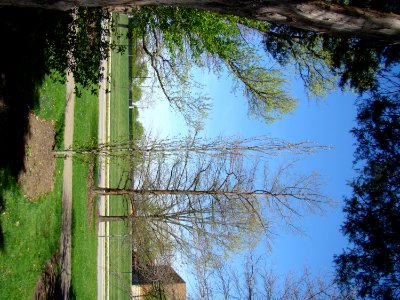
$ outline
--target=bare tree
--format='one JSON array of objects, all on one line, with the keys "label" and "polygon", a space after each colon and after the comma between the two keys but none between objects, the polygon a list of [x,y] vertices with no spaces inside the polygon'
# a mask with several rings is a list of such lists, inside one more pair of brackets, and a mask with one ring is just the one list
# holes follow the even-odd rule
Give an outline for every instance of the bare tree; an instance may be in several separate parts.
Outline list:
[{"label": "bare tree", "polygon": [[[291,173],[292,163],[279,167],[274,173],[264,164],[263,169],[264,174],[260,176],[261,172],[258,162],[251,165],[241,157],[234,155],[205,157],[201,155],[193,162],[190,158],[190,153],[186,153],[182,156],[170,158],[163,155],[151,156],[141,165],[131,188],[95,188],[93,193],[101,195],[129,195],[137,197],[145,195],[157,203],[165,202],[164,211],[170,210],[167,216],[174,218],[183,214],[190,214],[198,208],[205,212],[216,212],[216,203],[220,206],[223,202],[247,205],[257,211],[261,202],[269,207],[269,212],[276,211],[287,220],[291,216],[300,214],[297,203],[310,208],[317,208],[326,200],[319,192],[320,183],[317,175],[313,174],[306,176],[295,176]],[[180,205],[185,205],[186,210],[174,210]],[[156,218],[156,213],[151,217]]]},{"label": "bare tree", "polygon": [[[218,152],[214,155],[205,154],[201,151],[185,151],[172,154],[155,151],[147,154],[132,173],[132,179],[125,188],[95,188],[94,193],[102,195],[130,195],[132,210],[128,216],[103,216],[101,221],[122,220],[129,220],[134,228],[140,228],[142,235],[151,236],[151,244],[163,246],[167,244],[182,252],[189,258],[198,250],[213,258],[217,254],[224,254],[251,248],[256,245],[262,236],[270,234],[272,221],[282,220],[291,227],[295,227],[294,218],[299,217],[304,211],[319,209],[323,206],[327,199],[320,194],[318,176],[312,174],[308,176],[296,176],[292,174],[293,164],[284,165],[273,172],[257,160],[249,161],[247,157],[235,152]],[[200,250],[199,245],[208,245]]]},{"label": "bare tree", "polygon": [[53,152],[58,156],[73,155],[88,155],[92,154],[122,157],[128,158],[135,154],[139,154],[143,157],[156,153],[161,153],[165,155],[184,153],[189,152],[195,155],[201,154],[211,156],[222,156],[232,154],[244,156],[255,155],[259,157],[274,156],[287,152],[293,154],[311,154],[318,150],[330,149],[326,146],[319,146],[307,141],[293,142],[289,142],[279,139],[266,136],[259,136],[244,138],[233,136],[220,136],[212,139],[199,136],[198,131],[193,134],[186,137],[181,136],[161,138],[154,137],[149,134],[145,134],[140,139],[135,141],[125,140],[114,141],[109,143],[91,144],[90,143],[74,147],[73,149],[67,149]]},{"label": "bare tree", "polygon": [[[319,193],[320,182],[317,175],[300,176],[293,174],[293,163],[284,164],[273,171],[256,156],[258,152],[263,160],[289,148],[290,143],[270,143],[270,147],[246,144],[242,139],[240,143],[232,141],[226,148],[217,143],[210,145],[196,143],[194,138],[180,148],[173,142],[165,144],[164,151],[158,150],[161,144],[146,146],[149,151],[143,151],[142,159],[132,170],[130,180],[123,186],[116,188],[95,188],[94,193],[106,195],[121,195],[131,203],[131,210],[126,216],[100,216],[101,221],[123,220],[130,223],[132,243],[140,261],[145,265],[153,261],[161,253],[171,253],[182,256],[187,263],[197,265],[203,277],[201,294],[204,299],[212,299],[215,292],[205,285],[210,274],[209,270],[220,264],[221,258],[233,253],[252,248],[265,236],[270,237],[273,221],[282,221],[290,227],[296,227],[295,218],[300,216],[306,211],[320,209],[328,200]],[[248,287],[244,296],[254,300],[256,281],[256,271],[251,269],[245,276]],[[306,153],[313,149],[294,147],[295,152]],[[228,299],[229,289],[227,283],[223,287],[225,297]],[[119,201],[116,197],[112,201]]]},{"label": "bare tree", "polygon": [[[149,231],[147,235],[152,236],[152,243],[156,245],[163,245],[168,240],[172,240],[172,244],[176,247],[185,251],[189,258],[196,240],[201,239],[203,243],[210,245],[214,244],[214,249],[219,247],[221,251],[236,248],[237,239],[251,243],[265,226],[264,222],[258,212],[260,210],[255,199],[220,195],[207,195],[197,189],[209,185],[227,185],[234,175],[223,174],[223,168],[227,167],[226,162],[220,158],[207,161],[197,162],[197,170],[191,174],[189,158],[187,154],[182,161],[174,161],[166,163],[169,159],[162,156],[158,158],[162,161],[156,162],[151,158],[142,164],[137,178],[133,183],[137,189],[119,189],[123,193],[128,191],[138,191],[131,194],[132,204],[132,215],[125,217],[133,222],[133,227],[142,228],[142,233]],[[101,220],[109,220],[113,217],[105,217]],[[161,188],[158,193],[154,188]],[[226,177],[217,178],[222,175]],[[101,188],[94,191],[99,192]]]},{"label": "bare tree", "polygon": [[212,270],[208,269],[208,274],[207,278],[201,276],[197,265],[195,265],[194,275],[196,283],[189,299],[208,299],[202,297],[202,290],[206,287],[210,289],[215,298],[224,299],[260,299],[275,300],[279,299],[286,300],[322,299],[324,300],[343,299],[347,300],[354,299],[355,293],[343,293],[333,281],[320,276],[313,276],[306,266],[303,272],[298,276],[291,274],[284,276],[279,276],[276,272],[266,266],[262,256],[257,256],[250,252],[243,258],[242,268],[237,269],[233,268],[226,262],[222,263]]}]

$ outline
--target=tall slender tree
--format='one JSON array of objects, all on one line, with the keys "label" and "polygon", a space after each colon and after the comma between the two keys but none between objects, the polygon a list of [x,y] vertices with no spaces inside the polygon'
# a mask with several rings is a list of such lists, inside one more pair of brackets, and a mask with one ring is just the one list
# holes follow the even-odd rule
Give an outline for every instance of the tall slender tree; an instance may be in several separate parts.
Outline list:
[{"label": "tall slender tree", "polygon": [[177,155],[187,153],[194,155],[219,156],[224,156],[232,154],[249,157],[265,157],[276,156],[283,153],[288,153],[298,155],[304,155],[311,154],[319,150],[325,150],[330,148],[327,146],[318,146],[309,141],[289,142],[279,139],[266,136],[259,136],[244,138],[233,136],[221,136],[211,139],[205,137],[201,137],[197,131],[196,133],[183,137],[179,136],[162,138],[154,137],[149,134],[142,135],[139,139],[134,141],[126,140],[119,140],[108,143],[94,144],[90,143],[76,146],[72,149],[57,150],[53,153],[58,156],[73,155],[92,155],[90,154],[124,157],[129,158],[135,155],[145,157],[159,153],[165,155]]},{"label": "tall slender tree", "polygon": [[147,230],[156,244],[163,245],[162,241],[168,241],[190,257],[193,251],[198,251],[197,245],[209,245],[209,257],[214,257],[216,253],[228,253],[254,246],[263,235],[269,236],[272,224],[276,221],[281,221],[294,229],[296,218],[306,211],[322,209],[327,200],[319,191],[320,183],[316,175],[298,176],[291,174],[293,165],[289,164],[279,168],[274,172],[265,166],[260,167],[259,162],[251,163],[246,156],[231,152],[208,155],[203,153],[184,151],[172,155],[155,152],[148,154],[132,173],[132,180],[126,187],[116,188],[95,188],[94,193],[101,195],[125,195],[130,197],[133,211],[127,216],[103,216],[101,221],[125,220],[133,223],[135,228],[139,228],[138,223],[147,225],[139,227]]}]

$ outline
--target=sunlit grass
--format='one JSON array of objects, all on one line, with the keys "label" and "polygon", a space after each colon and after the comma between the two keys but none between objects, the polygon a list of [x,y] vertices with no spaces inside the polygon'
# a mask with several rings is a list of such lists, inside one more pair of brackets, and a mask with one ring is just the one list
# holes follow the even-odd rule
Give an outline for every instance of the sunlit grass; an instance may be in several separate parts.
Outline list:
[{"label": "sunlit grass", "polygon": [[[58,250],[61,224],[61,202],[62,180],[62,160],[56,162],[54,187],[52,192],[47,194],[32,202],[26,199],[22,193],[15,179],[8,170],[0,169],[0,206],[4,206],[0,211],[0,299],[31,299],[37,282],[47,260],[51,258]],[[65,85],[53,82],[48,76],[39,91],[39,104],[35,111],[38,116],[48,120],[52,119],[56,123],[63,123],[63,114],[65,102]],[[60,137],[62,141],[62,131]]]},{"label": "sunlit grass", "polygon": [[38,105],[35,109],[35,113],[40,117],[46,119],[51,119],[55,121],[55,144],[58,149],[62,148],[63,144],[64,119],[65,109],[65,105],[66,89],[65,85],[55,81],[49,77],[47,77],[42,86],[40,90],[40,97]]},{"label": "sunlit grass", "polygon": [[[129,140],[129,80],[128,76],[129,68],[128,53],[118,53],[113,50],[111,60],[112,64],[111,69],[111,89],[110,116],[111,114],[110,142],[125,140]],[[131,263],[131,256],[129,239],[121,237],[129,232],[127,225],[123,222],[112,222],[110,225],[110,275],[109,279],[110,283],[110,299],[129,299]],[[110,186],[114,187],[118,186],[123,187],[126,180],[127,171],[129,171],[129,159],[115,158],[111,158],[110,165]],[[128,212],[128,203],[119,196],[111,196],[109,204],[109,215],[126,215]],[[116,35],[114,35],[114,42],[126,45],[128,42],[125,35],[126,33],[126,28],[118,28]],[[118,21],[121,24],[127,24],[127,17],[121,14]],[[115,37],[120,36],[119,40]]]},{"label": "sunlit grass", "polygon": [[[89,160],[95,161],[95,158],[91,158],[76,156],[73,162],[73,191],[72,224],[72,275],[71,282],[72,292],[72,297],[76,299],[96,299],[97,295],[97,234],[95,217],[96,205],[96,199],[94,199],[93,212],[88,211],[88,188]],[[97,141],[98,124],[98,95],[92,95],[89,91],[82,91],[81,95],[75,99],[74,145],[81,145],[89,142],[93,142]],[[92,219],[91,225],[88,221]]]}]

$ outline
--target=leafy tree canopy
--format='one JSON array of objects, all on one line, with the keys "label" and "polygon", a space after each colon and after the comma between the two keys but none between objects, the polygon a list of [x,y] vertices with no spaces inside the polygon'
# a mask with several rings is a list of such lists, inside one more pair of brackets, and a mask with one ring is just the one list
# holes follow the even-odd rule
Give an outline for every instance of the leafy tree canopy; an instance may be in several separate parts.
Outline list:
[{"label": "leafy tree canopy", "polygon": [[144,51],[150,58],[150,63],[161,86],[162,91],[168,100],[175,108],[184,113],[185,117],[191,122],[196,120],[206,113],[208,107],[207,98],[203,95],[192,95],[191,90],[195,87],[200,87],[191,79],[190,70],[194,67],[205,68],[221,75],[224,69],[228,70],[234,81],[234,90],[242,90],[248,100],[250,113],[269,122],[294,109],[296,102],[284,89],[286,83],[283,75],[279,70],[269,67],[266,60],[258,50],[255,42],[255,31],[250,32],[249,28],[255,28],[265,30],[269,25],[263,22],[238,18],[233,16],[224,16],[213,13],[192,9],[175,8],[162,6],[148,6],[134,11],[130,23],[132,33],[140,39]]},{"label": "leafy tree canopy", "polygon": [[[380,71],[388,68],[399,60],[399,45],[386,45],[380,42],[367,42],[361,39],[323,35],[307,31],[294,29],[284,25],[275,25],[264,21],[248,19],[243,17],[224,15],[192,9],[163,6],[145,6],[132,12],[130,20],[131,34],[139,38],[141,46],[150,59],[149,64],[153,69],[164,93],[173,106],[184,114],[188,121],[193,124],[205,116],[209,107],[208,97],[201,92],[201,85],[194,82],[190,71],[194,67],[207,69],[221,76],[226,69],[234,81],[233,87],[234,91],[242,91],[248,100],[250,114],[270,122],[281,117],[294,109],[296,102],[285,89],[286,79],[279,66],[273,64],[273,58],[285,67],[294,66],[293,70],[301,77],[310,94],[322,95],[334,87],[338,76],[342,87],[349,86],[360,92],[374,88]],[[72,12],[59,12],[60,17],[53,27],[58,30],[46,30],[46,40],[45,51],[47,68],[57,70],[62,80],[66,69],[74,73],[76,81],[85,88],[90,87],[96,89],[98,81],[103,75],[99,67],[99,61],[107,56],[109,46],[104,37],[110,32],[102,24],[102,20],[110,18],[107,10],[102,8],[80,8]],[[267,55],[260,50],[259,43],[263,37]],[[389,2],[382,10],[398,9]],[[34,10],[44,16],[46,11]]]},{"label": "leafy tree canopy", "polygon": [[[359,175],[351,181],[352,195],[345,198],[344,211],[347,216],[341,231],[349,238],[350,246],[335,258],[337,279],[342,288],[355,289],[361,298],[395,299],[400,297],[400,267],[399,263],[400,243],[400,218],[399,193],[398,189],[400,182],[399,172],[400,158],[400,91],[398,63],[399,59],[398,45],[387,45],[372,41],[368,42],[354,38],[344,39],[324,38],[331,41],[332,53],[335,57],[336,66],[344,65],[341,85],[348,83],[360,92],[368,91],[369,97],[358,101],[359,109],[357,119],[358,125],[351,131],[358,141],[355,153],[354,167]],[[350,4],[399,13],[400,9],[399,3],[394,1],[367,1],[363,3],[357,0],[351,0]]]},{"label": "leafy tree canopy", "polygon": [[[144,51],[150,58],[150,63],[165,95],[170,103],[185,115],[190,122],[201,119],[206,113],[208,108],[207,98],[203,94],[193,95],[193,87],[201,87],[191,79],[190,70],[194,67],[205,68],[219,75],[227,69],[234,82],[233,89],[242,91],[248,100],[250,114],[270,122],[281,117],[294,109],[296,102],[285,90],[286,80],[279,68],[273,65],[273,60],[277,61],[283,68],[291,67],[303,81],[309,95],[324,95],[338,84],[343,88],[350,88],[360,93],[377,88],[377,79],[381,73],[390,70],[399,60],[399,45],[345,36],[334,36],[293,28],[287,25],[280,25],[236,16],[224,15],[193,9],[164,6],[147,6],[133,11],[130,26],[132,33],[140,39]],[[383,10],[398,9],[389,3],[381,4]],[[264,39],[266,54],[260,51],[259,42]],[[368,3],[363,6],[377,7]]]},{"label": "leafy tree canopy", "polygon": [[346,203],[344,210],[346,217],[342,230],[351,242],[351,246],[335,259],[338,281],[343,287],[350,288],[355,286],[360,296],[383,299],[396,299],[400,297],[400,204],[399,200],[400,170],[400,103],[399,93],[391,98],[387,97],[375,97],[361,105],[357,118],[358,126],[352,131],[356,138],[358,145],[355,155],[355,165],[358,169],[360,175],[350,183],[353,190],[351,197],[345,199]]},{"label": "leafy tree canopy", "polygon": [[[379,87],[378,79],[381,74],[392,70],[400,60],[400,45],[393,43],[388,43],[376,40],[366,39],[360,38],[356,36],[351,37],[347,36],[323,34],[294,28],[287,25],[275,24],[270,27],[270,31],[265,33],[265,49],[282,65],[295,64],[304,81],[304,74],[309,74],[314,68],[315,62],[320,62],[339,78],[339,86],[342,88],[350,88],[361,94],[368,91],[377,91]],[[400,5],[398,1],[388,0],[371,0],[367,1],[351,0],[347,1],[343,0],[335,0],[331,3],[345,4],[385,12],[392,12],[398,14],[400,11]],[[324,73],[319,71],[313,73],[318,76],[326,76]],[[302,47],[306,51],[299,51]],[[321,57],[321,52],[325,55]]]},{"label": "leafy tree canopy", "polygon": [[[36,34],[44,36],[43,50],[45,58],[45,64],[44,66],[46,74],[53,70],[53,74],[57,74],[56,79],[65,82],[65,71],[72,72],[76,83],[82,88],[86,88],[96,92],[100,78],[104,75],[100,69],[100,60],[106,58],[108,51],[109,44],[104,38],[105,35],[109,34],[107,29],[102,24],[102,20],[109,17],[108,11],[100,8],[78,8],[73,11],[63,12],[50,12],[43,10],[26,10],[26,12],[34,16],[38,15],[41,18],[52,16],[51,22],[46,23],[38,22],[42,27],[50,26],[50,27]],[[14,9],[12,15],[20,13]]]}]

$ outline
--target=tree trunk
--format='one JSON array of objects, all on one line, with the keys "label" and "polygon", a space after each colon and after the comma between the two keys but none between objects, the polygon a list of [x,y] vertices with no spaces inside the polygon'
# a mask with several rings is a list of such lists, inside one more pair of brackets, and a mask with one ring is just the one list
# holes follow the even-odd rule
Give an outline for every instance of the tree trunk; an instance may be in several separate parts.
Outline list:
[{"label": "tree trunk", "polygon": [[[175,189],[150,189],[146,190],[136,189],[130,189],[108,188],[98,187],[93,189],[93,193],[99,195],[133,195],[131,196],[140,195],[187,195],[191,196],[208,195],[212,195],[216,196],[218,195],[222,195],[230,197],[237,196],[249,197],[266,196],[275,196],[276,194],[267,191],[261,190],[252,191],[248,192],[234,191],[207,190],[189,190],[181,189],[183,190]],[[284,193],[280,195],[285,195]]]},{"label": "tree trunk", "polygon": [[371,10],[342,5],[337,5],[320,1],[292,0],[204,0],[100,0],[45,0],[41,1],[33,0],[0,0],[0,6],[14,6],[39,7],[49,9],[67,10],[77,6],[96,7],[101,6],[121,9],[132,7],[138,7],[146,5],[162,4],[169,5],[202,9],[225,14],[229,14],[284,24],[298,28],[323,33],[345,36],[355,36],[368,39],[388,41],[394,43],[400,43],[400,15],[384,13]]},{"label": "tree trunk", "polygon": [[99,222],[103,222],[120,221],[126,221],[130,218],[133,218],[133,216],[106,216],[100,215],[99,218]]}]

